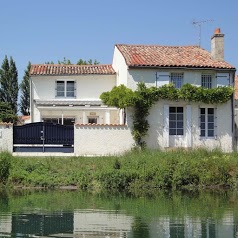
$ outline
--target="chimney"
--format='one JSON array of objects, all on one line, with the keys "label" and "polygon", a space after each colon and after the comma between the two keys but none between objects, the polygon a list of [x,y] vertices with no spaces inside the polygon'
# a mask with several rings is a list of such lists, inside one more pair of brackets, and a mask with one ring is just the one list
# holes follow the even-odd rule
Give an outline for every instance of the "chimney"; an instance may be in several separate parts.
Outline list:
[{"label": "chimney", "polygon": [[222,61],[224,61],[224,34],[221,34],[220,29],[221,28],[217,28],[214,33],[214,34],[211,38],[211,56],[213,60]]}]

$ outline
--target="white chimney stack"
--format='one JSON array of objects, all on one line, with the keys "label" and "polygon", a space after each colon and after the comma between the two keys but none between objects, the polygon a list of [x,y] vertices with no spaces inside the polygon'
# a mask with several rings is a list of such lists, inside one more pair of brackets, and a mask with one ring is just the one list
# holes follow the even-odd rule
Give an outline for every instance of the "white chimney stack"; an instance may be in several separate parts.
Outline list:
[{"label": "white chimney stack", "polygon": [[224,61],[224,34],[221,34],[220,32],[220,28],[217,28],[214,33],[214,34],[211,38],[211,56],[213,60],[220,61]]}]

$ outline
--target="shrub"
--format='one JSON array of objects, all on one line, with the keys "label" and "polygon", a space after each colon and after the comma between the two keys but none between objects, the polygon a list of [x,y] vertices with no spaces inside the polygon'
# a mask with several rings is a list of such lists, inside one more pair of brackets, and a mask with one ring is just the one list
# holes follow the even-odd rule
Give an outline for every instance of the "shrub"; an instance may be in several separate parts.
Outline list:
[{"label": "shrub", "polygon": [[8,179],[10,172],[12,156],[10,153],[6,152],[2,152],[1,154],[0,152],[0,179],[2,183],[6,183],[6,182]]}]

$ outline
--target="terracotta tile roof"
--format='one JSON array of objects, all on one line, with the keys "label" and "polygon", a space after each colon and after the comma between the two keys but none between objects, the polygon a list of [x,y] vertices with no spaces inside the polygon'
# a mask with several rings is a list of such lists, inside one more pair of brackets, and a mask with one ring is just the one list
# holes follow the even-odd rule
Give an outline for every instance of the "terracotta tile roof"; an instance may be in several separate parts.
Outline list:
[{"label": "terracotta tile roof", "polygon": [[73,75],[92,74],[106,74],[110,75],[115,74],[115,72],[111,65],[73,65],[53,64],[39,64],[37,65],[32,65],[30,71],[30,75],[32,76],[45,75]]},{"label": "terracotta tile roof", "polygon": [[125,59],[126,63],[129,67],[188,67],[205,68],[228,69],[234,69],[236,68],[226,62],[222,61],[216,61],[211,59],[211,54],[207,51],[203,49],[198,46],[171,46],[149,45],[135,45],[117,44],[116,46],[122,54]]},{"label": "terracotta tile roof", "polygon": [[235,80],[235,100],[238,100],[238,75],[236,75]]}]

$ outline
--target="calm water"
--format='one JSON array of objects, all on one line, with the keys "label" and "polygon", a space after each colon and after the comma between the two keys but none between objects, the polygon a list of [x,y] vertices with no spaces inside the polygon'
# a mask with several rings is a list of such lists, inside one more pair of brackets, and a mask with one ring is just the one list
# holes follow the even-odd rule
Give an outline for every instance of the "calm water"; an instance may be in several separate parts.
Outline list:
[{"label": "calm water", "polygon": [[0,237],[68,237],[101,238],[148,238],[167,237],[175,238],[189,237],[193,238],[200,237],[209,238],[218,237],[223,238],[238,237],[238,194],[230,192],[208,193],[172,193],[162,194],[148,198],[142,197],[138,198],[120,195],[114,196],[110,195],[93,195],[72,191],[63,191],[33,192],[25,191],[23,192],[2,192],[0,195]]}]

